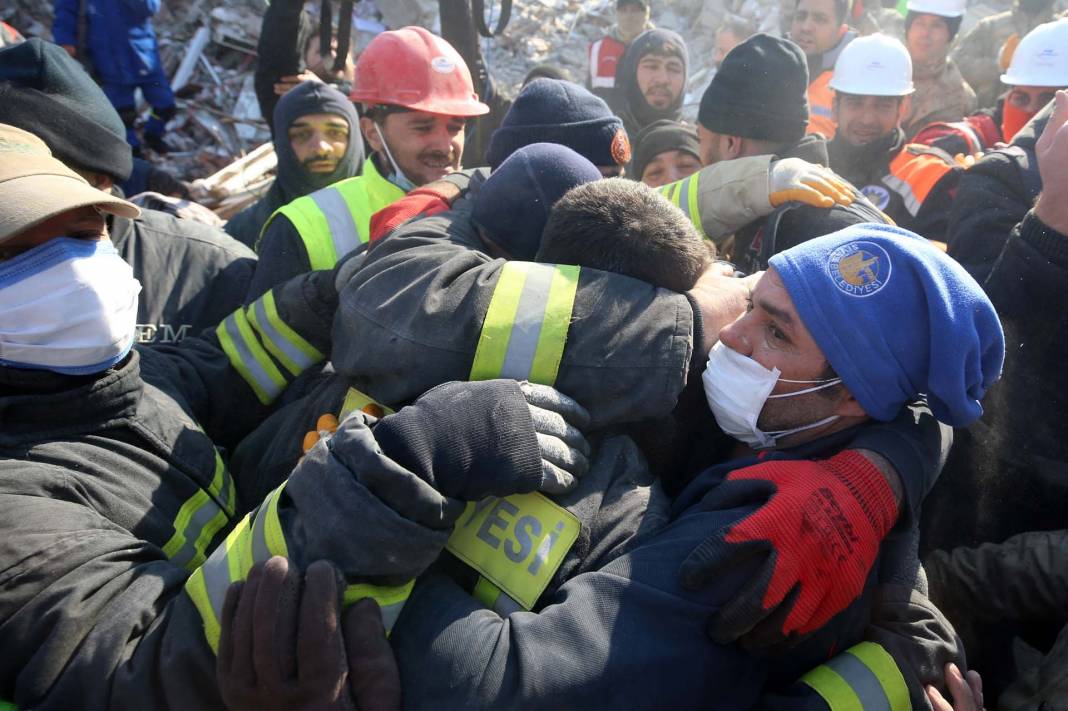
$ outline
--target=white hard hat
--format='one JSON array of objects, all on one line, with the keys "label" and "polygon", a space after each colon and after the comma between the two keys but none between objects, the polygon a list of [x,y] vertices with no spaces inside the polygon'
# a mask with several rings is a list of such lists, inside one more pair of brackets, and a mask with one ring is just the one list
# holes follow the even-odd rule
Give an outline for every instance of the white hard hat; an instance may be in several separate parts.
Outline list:
[{"label": "white hard hat", "polygon": [[967,0],[909,0],[907,4],[907,11],[911,12],[936,15],[950,18],[961,17],[965,14]]},{"label": "white hard hat", "polygon": [[882,34],[856,38],[842,49],[835,64],[833,76],[829,84],[830,88],[847,94],[881,96],[903,96],[913,93],[912,64],[907,48],[900,40]]},{"label": "white hard hat", "polygon": [[1014,53],[1008,71],[1001,76],[1001,82],[1010,85],[1046,87],[1068,87],[1068,18],[1039,25],[1026,35],[1019,43]]}]

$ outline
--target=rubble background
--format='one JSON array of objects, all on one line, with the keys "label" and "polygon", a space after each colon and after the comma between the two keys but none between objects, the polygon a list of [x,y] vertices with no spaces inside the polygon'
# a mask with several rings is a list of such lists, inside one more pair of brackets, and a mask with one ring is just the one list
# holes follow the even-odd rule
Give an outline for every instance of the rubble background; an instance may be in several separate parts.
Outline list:
[{"label": "rubble background", "polygon": [[[166,141],[171,151],[152,160],[179,178],[188,182],[211,176],[195,197],[226,216],[238,200],[222,205],[229,197],[258,195],[269,183],[273,163],[252,152],[269,141],[269,132],[260,115],[253,85],[257,41],[266,0],[166,0],[154,20],[164,66],[175,87],[179,111],[170,125]],[[588,43],[604,35],[613,24],[615,0],[514,0],[510,23],[500,36],[482,40],[487,64],[502,93],[513,96],[526,73],[537,64],[548,63],[566,70],[576,82],[586,81]],[[761,30],[779,34],[795,0],[652,0],[654,24],[678,31],[689,45],[691,74],[685,113],[694,119],[701,94],[711,77],[714,33],[727,12],[747,17]],[[438,0],[364,0],[355,5],[353,50],[356,54],[378,31],[417,23],[439,32]],[[51,39],[52,8],[50,0],[5,0],[0,17],[25,35]],[[1010,8],[1012,0],[981,0],[970,3],[962,32],[984,16]],[[223,170],[242,157],[249,157],[242,165],[258,166],[252,178],[234,183],[234,172]],[[492,27],[502,0],[485,0],[488,24]],[[306,5],[315,15],[319,3],[312,0]],[[227,190],[214,189],[229,180]]]}]

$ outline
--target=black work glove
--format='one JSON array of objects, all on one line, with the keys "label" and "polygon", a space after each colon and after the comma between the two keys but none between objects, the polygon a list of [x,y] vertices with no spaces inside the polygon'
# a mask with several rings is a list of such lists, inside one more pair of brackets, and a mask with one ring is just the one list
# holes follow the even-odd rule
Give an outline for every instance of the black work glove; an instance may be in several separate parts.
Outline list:
[{"label": "black work glove", "polygon": [[385,634],[377,604],[371,599],[362,600],[340,616],[342,581],[333,565],[323,560],[311,564],[302,582],[299,572],[286,558],[276,556],[252,567],[246,580],[230,586],[224,605],[217,662],[217,676],[222,696],[229,709],[257,711],[291,710],[310,711],[390,711],[400,708],[400,683],[396,663]]},{"label": "black work glove", "polygon": [[566,491],[588,468],[588,445],[567,418],[573,418],[580,427],[588,420],[584,410],[568,399],[554,399],[549,388],[527,387],[536,403],[531,406],[520,383],[510,380],[485,381],[445,383],[425,393],[412,405],[381,420],[374,428],[374,438],[387,456],[429,483],[445,496],[470,501],[535,491]]}]

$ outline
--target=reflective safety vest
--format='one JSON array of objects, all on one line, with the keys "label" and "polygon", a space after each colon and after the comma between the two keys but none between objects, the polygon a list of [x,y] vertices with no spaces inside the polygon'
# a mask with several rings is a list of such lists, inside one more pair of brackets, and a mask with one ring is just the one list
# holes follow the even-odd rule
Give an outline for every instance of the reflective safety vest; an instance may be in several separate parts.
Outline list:
[{"label": "reflective safety vest", "polygon": [[902,199],[906,210],[913,218],[917,215],[922,205],[936,184],[957,165],[954,160],[943,151],[932,147],[915,144],[907,144],[890,163],[889,172],[881,181]]},{"label": "reflective safety vest", "polygon": [[703,228],[699,205],[699,192],[701,171],[699,170],[683,180],[668,184],[656,189],[660,193],[683,212],[693,225],[701,239],[709,239]]},{"label": "reflective safety vest", "polygon": [[811,688],[825,701],[832,711],[867,711],[873,709],[884,709],[888,711],[908,711],[911,707],[908,689],[905,680],[892,656],[876,643],[862,642],[804,675],[800,681]]},{"label": "reflective safety vest", "polygon": [[231,364],[249,385],[263,404],[269,404],[298,376],[310,367],[324,360],[325,356],[290,327],[279,314],[275,302],[273,291],[269,291],[249,306],[238,309],[216,326],[216,335]]},{"label": "reflective safety vest", "polygon": [[589,57],[590,87],[594,89],[609,89],[614,88],[618,64],[626,50],[626,45],[622,42],[609,35],[591,43],[589,47]]},{"label": "reflective safety vest", "polygon": [[833,77],[833,70],[826,70],[810,82],[807,93],[809,105],[810,119],[805,133],[821,133],[828,139],[834,138],[836,130],[836,124],[833,111],[834,90],[828,85]]},{"label": "reflective safety vest", "polygon": [[289,219],[300,235],[313,271],[332,268],[339,259],[370,239],[370,217],[376,212],[402,198],[406,193],[378,173],[372,158],[364,161],[362,175],[347,179],[297,199],[278,209],[265,223],[260,235],[261,240],[272,220],[281,213]]}]

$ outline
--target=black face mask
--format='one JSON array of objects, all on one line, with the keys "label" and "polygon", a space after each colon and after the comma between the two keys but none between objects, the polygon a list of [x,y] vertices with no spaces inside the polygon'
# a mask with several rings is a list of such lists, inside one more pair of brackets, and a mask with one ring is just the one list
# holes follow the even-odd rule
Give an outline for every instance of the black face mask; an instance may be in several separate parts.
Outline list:
[{"label": "black face mask", "polygon": [[1030,15],[1038,15],[1048,10],[1053,4],[1048,0],[1018,0],[1018,6],[1023,13]]}]

